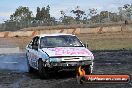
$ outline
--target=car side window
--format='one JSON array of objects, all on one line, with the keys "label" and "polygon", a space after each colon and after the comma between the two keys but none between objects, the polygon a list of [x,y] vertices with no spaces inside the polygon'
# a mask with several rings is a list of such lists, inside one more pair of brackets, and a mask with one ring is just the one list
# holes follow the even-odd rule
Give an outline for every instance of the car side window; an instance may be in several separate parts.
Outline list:
[{"label": "car side window", "polygon": [[34,50],[34,47],[38,47],[39,41],[39,37],[38,36],[33,38],[32,47]]},{"label": "car side window", "polygon": [[32,41],[31,41],[28,46],[28,48],[30,48],[31,50],[32,46]]}]

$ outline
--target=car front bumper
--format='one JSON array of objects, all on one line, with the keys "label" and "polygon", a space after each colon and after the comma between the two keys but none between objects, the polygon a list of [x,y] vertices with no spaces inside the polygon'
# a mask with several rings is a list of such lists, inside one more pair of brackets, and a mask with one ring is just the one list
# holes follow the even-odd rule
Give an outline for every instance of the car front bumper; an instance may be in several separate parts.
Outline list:
[{"label": "car front bumper", "polygon": [[92,61],[78,61],[74,62],[70,61],[72,62],[68,61],[70,62],[62,61],[64,62],[51,62],[50,64],[52,67],[57,66],[67,67],[70,66],[77,66],[86,65],[90,65],[94,62]]},{"label": "car front bumper", "polygon": [[75,68],[78,68],[80,66],[90,66],[91,68],[91,72],[93,68],[93,61],[79,61],[77,62],[54,62],[50,63],[50,68],[54,69],[52,70],[63,71],[73,71],[77,69]]}]

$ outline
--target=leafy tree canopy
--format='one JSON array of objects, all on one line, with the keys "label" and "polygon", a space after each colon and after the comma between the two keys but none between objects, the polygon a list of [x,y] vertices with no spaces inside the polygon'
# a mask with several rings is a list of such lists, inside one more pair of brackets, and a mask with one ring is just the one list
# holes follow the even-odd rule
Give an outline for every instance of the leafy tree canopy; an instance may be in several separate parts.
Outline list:
[{"label": "leafy tree canopy", "polygon": [[16,10],[11,16],[10,14],[10,19],[13,21],[18,21],[18,22],[22,20],[31,20],[32,18],[32,11],[30,11],[28,7],[24,7],[20,6],[20,8],[19,6],[17,10],[16,8]]}]

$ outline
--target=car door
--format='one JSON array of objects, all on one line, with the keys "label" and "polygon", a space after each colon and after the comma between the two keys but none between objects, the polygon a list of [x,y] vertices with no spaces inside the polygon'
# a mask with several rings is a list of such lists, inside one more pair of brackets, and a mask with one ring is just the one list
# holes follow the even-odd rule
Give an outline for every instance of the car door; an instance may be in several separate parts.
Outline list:
[{"label": "car door", "polygon": [[39,41],[39,37],[37,36],[38,37],[34,37],[31,44],[31,48],[29,50],[29,60],[30,64],[33,68],[37,68],[37,64],[38,56],[38,51]]},{"label": "car door", "polygon": [[33,39],[26,47],[26,53],[28,62],[31,67],[31,55],[32,47]]}]

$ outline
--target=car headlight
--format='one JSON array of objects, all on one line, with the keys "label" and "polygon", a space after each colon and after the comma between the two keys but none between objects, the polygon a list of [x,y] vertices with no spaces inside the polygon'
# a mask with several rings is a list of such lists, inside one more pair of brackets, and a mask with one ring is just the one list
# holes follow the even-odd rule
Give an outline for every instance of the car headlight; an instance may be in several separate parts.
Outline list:
[{"label": "car headlight", "polygon": [[83,60],[94,60],[94,57],[82,57]]},{"label": "car headlight", "polygon": [[50,62],[61,62],[62,61],[61,58],[50,58]]}]

